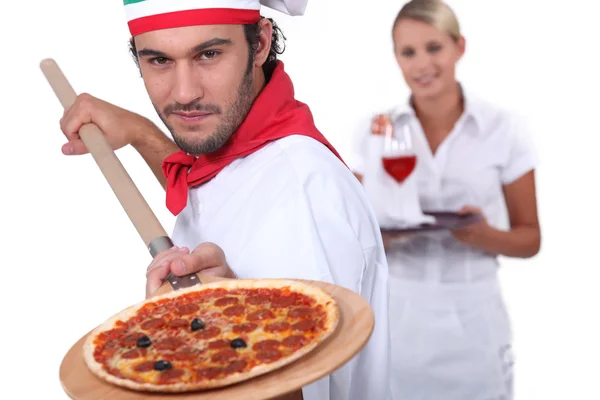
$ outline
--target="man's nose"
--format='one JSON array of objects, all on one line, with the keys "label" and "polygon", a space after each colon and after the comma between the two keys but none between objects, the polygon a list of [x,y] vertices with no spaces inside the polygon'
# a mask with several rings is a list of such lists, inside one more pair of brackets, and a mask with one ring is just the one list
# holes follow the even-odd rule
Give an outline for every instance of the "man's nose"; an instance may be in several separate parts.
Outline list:
[{"label": "man's nose", "polygon": [[204,94],[201,83],[201,79],[197,75],[192,67],[184,64],[181,64],[176,67],[175,83],[173,89],[173,93],[174,100],[181,104],[188,104],[198,99],[202,98]]}]

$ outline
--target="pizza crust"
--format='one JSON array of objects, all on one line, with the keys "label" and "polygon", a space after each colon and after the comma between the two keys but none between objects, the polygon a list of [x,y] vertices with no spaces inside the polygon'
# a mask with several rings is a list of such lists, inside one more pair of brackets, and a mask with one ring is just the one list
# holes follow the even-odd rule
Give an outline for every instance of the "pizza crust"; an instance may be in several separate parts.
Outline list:
[{"label": "pizza crust", "polygon": [[[165,392],[183,392],[214,388],[226,386],[253,378],[276,370],[295,361],[310,352],[329,337],[334,332],[338,325],[340,316],[338,305],[332,296],[324,290],[318,287],[294,280],[278,279],[238,279],[218,281],[206,284],[202,284],[152,297],[125,309],[110,318],[91,332],[83,345],[83,353],[85,362],[93,374],[106,381],[115,385],[138,391]],[[289,287],[291,291],[304,294],[315,299],[318,305],[322,305],[326,314],[324,331],[318,339],[300,348],[293,353],[274,362],[256,366],[251,371],[234,373],[224,378],[192,383],[183,382],[160,385],[149,383],[139,383],[131,380],[119,378],[109,373],[94,358],[94,342],[100,333],[113,329],[115,324],[118,320],[125,321],[134,316],[138,310],[147,304],[164,299],[175,298],[188,293],[210,289],[253,289],[262,288],[275,289]]]}]

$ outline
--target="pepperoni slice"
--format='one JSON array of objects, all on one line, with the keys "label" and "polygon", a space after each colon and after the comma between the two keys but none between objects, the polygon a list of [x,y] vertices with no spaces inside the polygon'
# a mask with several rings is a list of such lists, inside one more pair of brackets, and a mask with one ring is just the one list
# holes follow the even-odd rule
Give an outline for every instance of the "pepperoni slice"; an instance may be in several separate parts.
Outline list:
[{"label": "pepperoni slice", "polygon": [[126,324],[126,328],[132,330],[130,329],[136,328],[139,323],[145,319],[139,316],[135,317],[134,317],[128,320]]},{"label": "pepperoni slice", "polygon": [[97,354],[95,353],[94,355],[97,361],[101,362],[101,360],[113,358],[112,357],[116,354],[117,350],[115,347],[114,349],[112,349],[106,350],[99,354]]},{"label": "pepperoni slice", "polygon": [[178,307],[177,306],[176,312],[181,315],[185,315],[194,313],[198,311],[199,307],[195,304],[184,304]]},{"label": "pepperoni slice", "polygon": [[137,372],[142,372],[140,373],[152,371],[154,368],[154,362],[152,361],[145,361],[135,366],[134,369]]},{"label": "pepperoni slice", "polygon": [[197,305],[208,302],[209,300],[209,295],[203,292],[191,292],[186,295],[182,296],[182,300],[186,300],[191,303],[197,304]]},{"label": "pepperoni slice", "polygon": [[216,378],[221,372],[221,368],[215,367],[204,367],[206,368],[197,369],[196,372],[196,379],[201,380],[206,379],[208,380]]},{"label": "pepperoni slice", "polygon": [[144,348],[140,348],[138,349],[134,349],[126,352],[121,355],[122,360],[123,359],[133,359],[141,357],[146,355],[146,349]]},{"label": "pepperoni slice", "polygon": [[219,349],[228,348],[230,347],[230,343],[229,341],[224,339],[220,339],[220,340],[213,341],[208,344],[209,349]]},{"label": "pepperoni slice", "polygon": [[116,340],[112,339],[107,341],[106,342],[104,345],[104,349],[115,349],[119,347],[119,342]]},{"label": "pepperoni slice", "polygon": [[301,318],[311,316],[313,313],[313,309],[309,307],[298,307],[293,309],[288,312],[288,317],[295,318]]},{"label": "pepperoni slice", "polygon": [[290,329],[291,325],[290,323],[283,321],[279,321],[281,322],[276,322],[268,325],[264,327],[264,331],[267,332],[282,332],[286,331]]},{"label": "pepperoni slice", "polygon": [[216,363],[223,363],[227,362],[232,361],[237,358],[237,353],[235,350],[231,349],[226,349],[228,350],[223,350],[216,353],[211,357],[211,360]]},{"label": "pepperoni slice", "polygon": [[156,342],[153,347],[159,350],[175,350],[185,345],[185,343],[182,339],[174,337],[169,337]]},{"label": "pepperoni slice", "polygon": [[266,295],[254,295],[256,296],[251,296],[247,298],[246,299],[246,304],[253,305],[263,305],[270,302],[270,297]]},{"label": "pepperoni slice", "polygon": [[119,343],[115,340],[109,340],[109,341],[105,343],[104,347],[99,348],[97,351],[99,351],[105,358],[109,358],[113,356],[119,348]]},{"label": "pepperoni slice", "polygon": [[199,332],[195,335],[200,339],[204,339],[205,340],[213,338],[217,336],[221,332],[220,328],[216,327],[212,327],[198,331]]},{"label": "pepperoni slice", "polygon": [[183,361],[187,361],[196,359],[200,356],[201,352],[200,350],[189,347],[185,347],[185,348],[180,349],[175,352],[172,357],[174,360]]},{"label": "pepperoni slice", "polygon": [[201,292],[203,293],[204,297],[214,298],[218,298],[226,296],[228,293],[226,289],[218,288],[210,290],[206,291]]},{"label": "pepperoni slice", "polygon": [[179,328],[186,327],[190,324],[189,323],[188,321],[184,319],[178,318],[179,319],[174,319],[168,322],[167,323],[167,327],[172,328]]},{"label": "pepperoni slice", "polygon": [[290,336],[283,339],[282,344],[286,347],[293,348],[297,348],[301,347],[306,344],[307,341],[305,337],[300,335],[293,335],[295,336]]},{"label": "pepperoni slice", "polygon": [[293,327],[294,330],[305,331],[310,331],[314,329],[315,329],[316,325],[315,321],[310,319],[306,319],[301,321],[294,324]]},{"label": "pepperoni slice", "polygon": [[140,332],[137,332],[126,335],[120,342],[120,345],[124,347],[129,347],[136,346],[137,342],[137,340],[141,337],[145,336],[145,334]]},{"label": "pepperoni slice", "polygon": [[268,363],[273,362],[281,358],[282,354],[279,350],[274,349],[270,349],[268,350],[264,350],[257,353],[256,358],[261,361],[265,363]]},{"label": "pepperoni slice", "polygon": [[248,333],[254,331],[258,326],[257,324],[253,323],[246,323],[242,324],[233,326],[232,330],[233,330],[234,333]]},{"label": "pepperoni slice", "polygon": [[236,360],[227,365],[223,370],[225,374],[231,374],[236,373],[241,371],[246,367],[247,363],[245,360]]},{"label": "pepperoni slice", "polygon": [[236,305],[238,306],[232,306],[228,308],[226,308],[223,312],[224,315],[229,316],[238,316],[243,315],[246,309],[245,306],[241,305]]},{"label": "pepperoni slice", "polygon": [[295,304],[296,300],[296,296],[292,295],[287,296],[275,297],[271,300],[271,303],[272,307],[277,308],[282,308],[289,307]]},{"label": "pepperoni slice", "polygon": [[[121,328],[117,328],[101,334],[98,338],[104,340],[109,340],[121,337],[122,336],[126,333],[126,329]],[[120,321],[116,322],[119,323]]]},{"label": "pepperoni slice", "polygon": [[162,383],[167,382],[175,380],[181,377],[186,372],[182,369],[168,369],[160,373],[160,377],[159,379]]},{"label": "pepperoni slice", "polygon": [[269,310],[265,309],[261,309],[250,313],[246,317],[248,321],[259,321],[276,318],[273,312]]},{"label": "pepperoni slice", "polygon": [[127,378],[121,371],[116,368],[112,367],[107,367],[107,372],[108,372],[118,378],[123,378],[127,379]]},{"label": "pepperoni slice", "polygon": [[215,306],[221,307],[230,305],[234,305],[238,304],[238,298],[234,297],[223,297],[215,301]]},{"label": "pepperoni slice", "polygon": [[274,349],[277,349],[280,343],[279,341],[271,339],[267,339],[256,343],[252,346],[252,349],[258,351]]},{"label": "pepperoni slice", "polygon": [[141,328],[145,330],[162,328],[161,327],[165,324],[165,321],[161,318],[156,318],[148,320],[147,320],[141,324]]}]

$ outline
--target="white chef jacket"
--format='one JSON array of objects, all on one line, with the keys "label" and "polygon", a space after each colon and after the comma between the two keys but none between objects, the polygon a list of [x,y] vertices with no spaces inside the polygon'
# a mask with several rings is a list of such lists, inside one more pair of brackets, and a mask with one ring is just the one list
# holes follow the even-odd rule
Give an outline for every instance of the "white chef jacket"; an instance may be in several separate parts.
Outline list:
[{"label": "white chef jacket", "polygon": [[[421,208],[426,211],[456,211],[466,205],[472,205],[481,209],[489,225],[505,231],[509,226],[502,186],[514,181],[535,168],[537,159],[522,118],[474,96],[463,88],[465,99],[465,110],[448,136],[433,155],[422,128],[409,101],[390,111],[395,133],[400,134],[405,123],[410,127],[417,160],[416,170]],[[495,279],[499,264],[496,256],[464,244],[455,239],[450,232],[435,232],[416,236],[399,241],[387,251],[391,277],[402,279],[446,283],[463,283]],[[358,125],[356,155],[351,167],[355,172],[363,174],[365,164],[382,161],[366,159],[364,140],[371,134],[371,115]]]},{"label": "white chef jacket", "polygon": [[294,135],[273,142],[254,153],[231,163],[213,179],[189,191],[188,204],[177,218],[172,238],[176,245],[194,248],[203,242],[214,242],[223,249],[230,267],[239,278],[292,278],[318,280],[336,284],[359,293],[370,303],[375,315],[375,326],[370,341],[360,353],[342,368],[303,389],[304,400],[346,400],[387,399],[389,371],[388,278],[387,264],[378,224],[362,188],[351,172],[332,152],[319,142],[306,136]]}]

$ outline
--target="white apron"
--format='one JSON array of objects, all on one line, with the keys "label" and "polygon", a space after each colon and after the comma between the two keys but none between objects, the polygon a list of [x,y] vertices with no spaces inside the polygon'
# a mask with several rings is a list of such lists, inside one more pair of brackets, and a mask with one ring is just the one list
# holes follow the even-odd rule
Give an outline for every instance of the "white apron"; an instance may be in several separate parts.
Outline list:
[{"label": "white apron", "polygon": [[413,281],[390,276],[390,309],[392,364],[391,389],[394,400],[512,400],[512,361],[510,325],[501,296],[497,280],[456,284]]}]

